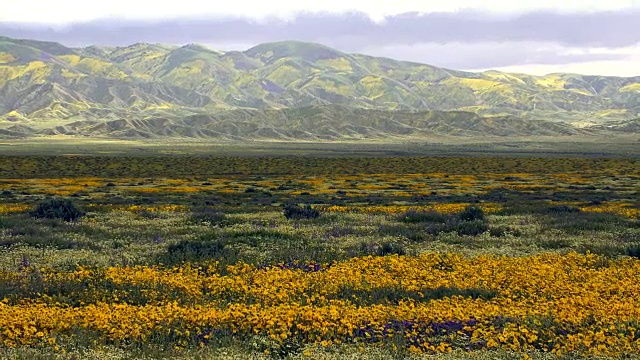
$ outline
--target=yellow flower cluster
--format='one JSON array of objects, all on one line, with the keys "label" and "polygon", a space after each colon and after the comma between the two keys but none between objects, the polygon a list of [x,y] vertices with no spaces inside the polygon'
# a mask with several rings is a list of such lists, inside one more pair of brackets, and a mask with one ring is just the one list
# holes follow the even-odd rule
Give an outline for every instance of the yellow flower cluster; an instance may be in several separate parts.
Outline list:
[{"label": "yellow flower cluster", "polygon": [[625,202],[612,201],[610,202],[603,202],[599,204],[592,204],[576,201],[571,202],[567,201],[557,202],[550,201],[549,204],[554,205],[565,205],[579,208],[580,210],[585,212],[606,213],[610,213],[619,215],[634,219],[640,219],[640,207],[636,204]]},{"label": "yellow flower cluster", "polygon": [[202,187],[198,188],[191,186],[166,186],[162,187],[135,187],[128,190],[132,192],[149,193],[193,193],[209,189],[210,188]]},{"label": "yellow flower cluster", "polygon": [[[409,211],[435,211],[445,214],[449,214],[461,212],[468,206],[473,204],[465,203],[439,203],[441,204],[425,205],[392,205],[370,206],[317,206],[316,209],[326,212],[345,212],[368,213],[377,213],[400,214]],[[489,213],[501,210],[501,206],[499,204],[491,203],[476,204],[481,207],[484,211]]]},{"label": "yellow flower cluster", "polygon": [[630,203],[608,202],[598,205],[588,206],[584,206],[580,207],[580,210],[588,212],[612,213],[628,217],[634,219],[640,219],[640,207],[635,206]]},{"label": "yellow flower cluster", "polygon": [[[640,356],[640,260],[629,258],[610,260],[590,254],[548,254],[519,258],[484,256],[469,258],[454,254],[425,254],[417,257],[397,256],[356,258],[333,264],[282,264],[265,268],[242,264],[220,268],[216,263],[205,266],[155,267],[140,266],[99,269],[81,268],[73,272],[31,271],[0,273],[0,280],[15,285],[23,281],[40,281],[39,294],[5,300],[0,305],[0,342],[5,346],[37,345],[51,339],[72,336],[83,329],[111,340],[138,341],[170,341],[178,345],[203,342],[222,333],[240,337],[266,335],[277,341],[289,340],[327,345],[345,342],[368,343],[398,341],[411,351],[427,353],[449,351],[454,348],[482,349],[501,348],[519,351],[534,349],[556,353],[627,355]],[[491,297],[474,297],[464,293],[472,289],[493,293]],[[458,289],[449,295],[435,296],[441,289]],[[49,289],[68,289],[62,295]]]},{"label": "yellow flower cluster", "polygon": [[[170,204],[142,205],[130,205],[98,204],[90,204],[85,207],[89,210],[112,211],[116,212],[120,211],[129,212],[139,212],[143,211],[156,212],[182,212],[186,211],[188,207],[184,205]],[[12,203],[6,204],[0,204],[0,214],[17,213],[26,211],[32,209],[33,206],[25,204],[16,204]]]},{"label": "yellow flower cluster", "polygon": [[169,204],[143,205],[115,205],[111,204],[107,205],[99,204],[90,204],[87,209],[93,209],[105,211],[112,211],[116,212],[120,211],[129,212],[139,212],[143,211],[156,212],[182,212],[187,210],[187,206],[183,205]]},{"label": "yellow flower cluster", "polygon": [[0,204],[0,214],[4,214],[22,212],[27,211],[27,210],[31,209],[31,206],[24,204],[16,204],[6,203],[4,204]]}]

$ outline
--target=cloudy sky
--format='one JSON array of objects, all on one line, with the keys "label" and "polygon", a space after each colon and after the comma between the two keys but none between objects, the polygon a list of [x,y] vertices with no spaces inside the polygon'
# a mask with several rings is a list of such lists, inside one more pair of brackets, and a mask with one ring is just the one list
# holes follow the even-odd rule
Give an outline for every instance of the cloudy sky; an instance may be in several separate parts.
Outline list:
[{"label": "cloudy sky", "polygon": [[188,0],[121,0],[99,1],[73,0],[0,0],[0,35],[57,41],[69,46],[102,45],[126,45],[138,42],[146,42],[175,44],[200,43],[219,50],[243,50],[262,42],[292,40],[319,42],[346,51],[426,63],[455,69],[472,70],[494,69],[539,74],[559,72],[628,76],[640,76],[640,0],[499,0],[489,1],[455,0],[438,1],[416,0],[240,0],[218,1]]}]

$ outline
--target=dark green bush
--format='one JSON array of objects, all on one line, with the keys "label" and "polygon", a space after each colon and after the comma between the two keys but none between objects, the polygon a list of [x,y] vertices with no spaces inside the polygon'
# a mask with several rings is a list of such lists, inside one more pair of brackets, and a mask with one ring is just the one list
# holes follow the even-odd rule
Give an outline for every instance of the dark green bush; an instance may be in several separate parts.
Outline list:
[{"label": "dark green bush", "polygon": [[640,244],[631,244],[633,245],[628,245],[626,248],[626,255],[631,257],[640,258]]},{"label": "dark green bush", "polygon": [[580,212],[580,209],[578,208],[565,205],[558,205],[560,206],[555,206],[549,207],[547,211],[550,213],[571,213]]},{"label": "dark green bush", "polygon": [[379,225],[377,231],[378,235],[384,236],[403,237],[413,242],[423,242],[429,240],[429,233],[424,230],[424,227],[419,224],[416,225],[412,224],[407,224],[397,225],[393,224],[389,225],[385,224],[386,225]]},{"label": "dark green bush", "polygon": [[457,223],[456,232],[461,236],[467,235],[468,236],[476,236],[481,234],[489,230],[489,227],[487,223],[481,220],[475,220],[471,221],[461,221],[458,225]]},{"label": "dark green bush", "polygon": [[167,249],[167,258],[162,260],[168,263],[178,263],[188,261],[197,261],[211,259],[220,257],[225,253],[225,249],[227,245],[227,241],[221,240],[213,241],[184,240],[176,244],[170,245]]},{"label": "dark green bush", "polygon": [[226,214],[209,207],[195,207],[192,211],[189,221],[195,224],[205,224],[213,226],[219,226],[221,227],[229,225],[231,223]]},{"label": "dark green bush", "polygon": [[394,255],[392,254],[401,255],[405,255],[406,253],[405,247],[398,243],[387,242],[383,242],[377,249],[376,254],[379,256]]},{"label": "dark green bush", "polygon": [[[469,206],[460,213],[456,215],[445,215],[437,213],[427,213],[411,214],[409,219],[422,219],[426,225],[424,229],[425,233],[431,235],[436,235],[443,233],[455,232],[461,236],[476,236],[481,234],[490,230],[489,225],[482,209],[477,206]],[[494,237],[504,235],[504,231],[497,230],[493,232]]]},{"label": "dark green bush", "polygon": [[449,220],[450,216],[440,213],[436,211],[420,211],[410,210],[400,215],[399,221],[406,223],[443,223]]},{"label": "dark green bush", "polygon": [[78,220],[85,215],[85,212],[77,205],[70,200],[66,199],[51,199],[40,202],[33,211],[30,212],[30,215],[35,218],[48,219],[60,219],[69,222]]},{"label": "dark green bush", "polygon": [[143,210],[139,212],[138,215],[143,218],[153,220],[157,219],[166,218],[166,216],[156,212],[145,210]]},{"label": "dark green bush", "polygon": [[324,232],[326,237],[338,238],[348,236],[357,233],[354,227],[353,227],[349,225],[335,225]]},{"label": "dark green bush", "polygon": [[639,223],[625,217],[617,214],[607,213],[575,212],[559,212],[549,216],[545,220],[547,228],[553,228],[561,230],[571,234],[577,235],[587,231],[610,232],[616,231],[621,228],[637,228]]},{"label": "dark green bush", "polygon": [[528,201],[524,200],[518,201],[513,200],[503,204],[503,208],[496,213],[498,215],[509,215],[532,214],[544,214],[548,213],[549,206],[547,202],[538,200]]},{"label": "dark green bush", "polygon": [[321,215],[318,210],[314,209],[309,205],[302,207],[296,204],[286,203],[283,207],[283,212],[284,216],[288,219],[310,219],[317,218]]},{"label": "dark green bush", "polygon": [[497,227],[490,227],[489,230],[490,232],[490,236],[495,237],[502,237],[508,235],[506,234],[510,234],[517,237],[521,235],[521,232],[517,229],[516,229],[509,227],[503,226],[499,226]]},{"label": "dark green bush", "polygon": [[460,220],[465,221],[477,221],[475,220],[484,221],[486,218],[483,210],[481,207],[472,205],[467,207],[458,215],[460,219]]},{"label": "dark green bush", "polygon": [[549,250],[555,250],[572,247],[573,243],[569,240],[560,238],[561,239],[549,238],[551,239],[541,240],[537,242],[538,246],[544,249]]},{"label": "dark green bush", "polygon": [[433,235],[437,235],[441,233],[446,233],[450,232],[457,231],[457,229],[458,221],[450,221],[446,223],[438,223],[430,224],[425,228],[425,232],[428,234]]},{"label": "dark green bush", "polygon": [[431,224],[425,228],[425,233],[432,235],[437,235],[441,233],[446,233],[455,232],[461,236],[476,236],[481,234],[489,230],[489,226],[486,222],[478,220],[473,221],[450,221],[446,223],[441,223]]}]

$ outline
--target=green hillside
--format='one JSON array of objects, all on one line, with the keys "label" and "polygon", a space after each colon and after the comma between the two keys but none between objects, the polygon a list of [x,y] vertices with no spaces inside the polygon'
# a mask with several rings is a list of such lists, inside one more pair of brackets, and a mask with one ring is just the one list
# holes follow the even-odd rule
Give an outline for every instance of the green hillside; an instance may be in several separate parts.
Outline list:
[{"label": "green hillside", "polygon": [[269,110],[247,109],[235,109],[206,114],[159,115],[135,119],[127,118],[124,113],[120,119],[80,120],[58,125],[53,124],[43,127],[32,123],[28,126],[15,124],[0,131],[4,137],[24,137],[36,135],[67,135],[130,139],[138,139],[166,137],[212,138],[226,140],[304,140],[308,141],[382,139],[418,139],[428,137],[451,136],[532,136],[596,135],[613,129],[581,129],[562,122],[522,119],[511,116],[483,117],[470,112],[454,111],[436,111],[382,110],[366,109],[337,105],[322,105],[306,107]]},{"label": "green hillside", "polygon": [[[332,136],[315,132],[323,120],[337,122],[341,137],[349,137],[358,117],[345,117],[345,107],[382,111],[387,122],[391,116],[385,111],[394,110],[423,114],[427,111],[460,111],[480,117],[516,121],[528,125],[533,119],[557,122],[600,124],[609,121],[623,122],[637,117],[640,112],[640,77],[629,78],[564,74],[537,76],[496,72],[474,73],[450,70],[427,65],[341,52],[319,44],[292,42],[262,44],[245,51],[219,52],[198,45],[174,46],[140,43],[125,47],[91,47],[72,49],[56,43],[0,37],[0,134],[35,134],[76,129],[81,124],[119,122],[129,124],[167,119],[170,123],[178,134],[199,131],[180,129],[195,118],[207,118],[217,125],[207,125],[203,134],[218,134],[222,123],[227,124],[223,132],[242,125],[231,123],[238,117],[248,122],[284,117],[303,122],[313,120],[313,136]],[[323,113],[322,119],[304,114],[310,108]],[[448,119],[460,119],[459,113],[447,114]],[[438,131],[445,132],[447,126],[459,126],[443,124]],[[153,133],[172,132],[166,129],[156,129]],[[334,110],[326,105],[342,105]],[[415,115],[411,118],[424,119],[423,115]],[[286,132],[274,137],[289,137]],[[266,126],[278,130],[275,123]]]}]

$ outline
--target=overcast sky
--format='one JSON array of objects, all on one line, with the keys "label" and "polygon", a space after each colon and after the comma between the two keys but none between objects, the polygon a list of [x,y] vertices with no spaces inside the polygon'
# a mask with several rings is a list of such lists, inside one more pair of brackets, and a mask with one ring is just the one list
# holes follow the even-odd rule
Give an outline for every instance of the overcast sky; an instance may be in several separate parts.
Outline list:
[{"label": "overcast sky", "polygon": [[0,0],[0,35],[57,41],[69,46],[102,45],[127,45],[138,42],[146,42],[174,44],[200,43],[219,50],[243,50],[262,42],[286,40],[297,40],[318,42],[346,51],[413,61],[462,70],[478,70],[493,69],[539,74],[558,72],[629,76],[640,75],[640,0],[542,0],[530,1],[504,0],[488,1],[456,0],[436,1],[414,0],[326,0],[322,1],[292,0],[234,0],[230,1],[176,0],[137,1],[133,0],[88,1],[84,0]]}]

